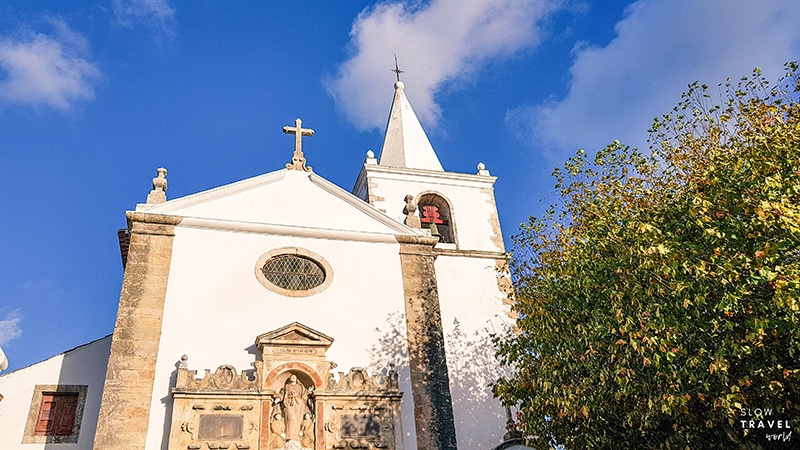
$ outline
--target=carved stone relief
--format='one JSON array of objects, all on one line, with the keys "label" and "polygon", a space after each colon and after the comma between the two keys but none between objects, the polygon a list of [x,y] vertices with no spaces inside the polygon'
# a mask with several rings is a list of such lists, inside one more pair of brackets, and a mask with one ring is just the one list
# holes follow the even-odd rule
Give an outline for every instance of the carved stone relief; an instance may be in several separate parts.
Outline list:
[{"label": "carved stone relief", "polygon": [[352,368],[347,375],[340,371],[338,382],[332,375],[325,391],[317,393],[318,403],[325,405],[321,410],[326,449],[360,448],[365,449],[403,449],[400,404],[402,394],[398,389],[397,372],[392,369],[384,376],[371,376],[362,368]]},{"label": "carved stone relief", "polygon": [[353,368],[346,374],[339,371],[337,379],[330,371],[337,366],[324,357],[334,339],[296,322],[256,337],[256,344],[262,358],[252,363],[253,369],[240,372],[230,365],[221,365],[212,373],[208,368],[199,379],[196,370],[189,370],[185,354],[178,367],[176,386],[172,390],[173,410],[169,449],[327,450],[340,448],[403,449],[400,410],[401,393],[398,388],[397,373],[392,369],[382,376],[370,376],[364,368]]},{"label": "carved stone relief", "polygon": [[197,378],[197,370],[187,370],[187,358],[184,354],[179,365],[176,386],[172,389],[173,405],[173,424],[170,436],[170,449],[258,449],[258,443],[260,424],[260,405],[261,401],[258,384],[260,366],[259,362],[254,363],[254,370],[238,372],[232,365],[220,365],[213,373],[206,368],[203,378]]}]

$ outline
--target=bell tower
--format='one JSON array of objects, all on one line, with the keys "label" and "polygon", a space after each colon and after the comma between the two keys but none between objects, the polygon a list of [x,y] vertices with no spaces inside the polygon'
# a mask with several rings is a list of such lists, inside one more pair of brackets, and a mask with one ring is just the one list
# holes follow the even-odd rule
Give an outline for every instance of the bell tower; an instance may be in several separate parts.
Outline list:
[{"label": "bell tower", "polygon": [[352,193],[401,223],[406,220],[407,214],[403,213],[407,194],[411,196],[421,228],[431,230],[431,234],[439,237],[439,248],[460,251],[505,252],[494,196],[494,184],[497,178],[491,175],[483,163],[479,163],[475,175],[445,171],[440,162],[405,93],[403,81],[396,81],[395,93],[379,157],[369,150]]},{"label": "bell tower", "polygon": [[[442,342],[447,363],[446,371],[426,366],[416,371],[446,372],[450,393],[458,448],[492,448],[501,441],[505,425],[505,412],[488,387],[499,375],[489,335],[515,326],[509,296],[511,283],[494,194],[495,178],[481,162],[473,174],[450,172],[444,169],[406,95],[404,82],[398,80],[394,85],[395,91],[383,142],[378,156],[369,150],[353,190],[353,194],[399,222],[435,237],[430,249],[433,271],[433,281],[438,297],[435,302],[441,318],[437,325],[428,324],[429,343]],[[414,348],[414,337],[420,316],[406,293],[406,323],[410,349]],[[426,395],[413,386],[415,403]],[[413,385],[415,366],[411,360]],[[414,280],[403,280],[412,285]]]}]

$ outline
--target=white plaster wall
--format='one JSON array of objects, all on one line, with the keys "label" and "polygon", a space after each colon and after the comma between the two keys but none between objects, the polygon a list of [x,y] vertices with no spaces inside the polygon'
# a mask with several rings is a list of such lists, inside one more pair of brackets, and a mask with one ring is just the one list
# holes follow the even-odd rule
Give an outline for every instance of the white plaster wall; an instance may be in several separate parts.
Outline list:
[{"label": "white plaster wall", "polygon": [[[512,322],[505,313],[510,309],[503,304],[504,295],[498,287],[495,258],[439,255],[436,261],[437,280],[445,339],[457,437],[460,448],[489,449],[501,444],[505,428],[505,412],[499,401],[493,398],[489,384],[499,376],[499,368],[494,357],[494,348],[487,344],[490,333],[499,332]],[[443,175],[398,169],[388,172],[384,169],[365,166],[367,182],[357,187],[369,184],[370,197],[384,199],[373,204],[398,221],[403,221],[404,197],[409,194],[417,196],[422,192],[438,192],[450,201],[456,229],[459,250],[476,250],[496,253],[505,250],[490,239],[496,234],[489,220],[497,212],[493,196],[486,191],[493,187],[494,177],[481,177],[449,173]],[[454,328],[457,320],[461,334],[457,337]],[[449,244],[438,244],[449,249]]]},{"label": "white plaster wall", "polygon": [[[93,445],[111,343],[111,335],[25,368],[0,376],[0,392],[4,397],[0,403],[0,450],[21,448],[36,450],[46,449],[51,450],[76,450],[91,449]],[[37,384],[42,385],[87,385],[88,389],[78,442],[77,444],[21,444],[33,397],[34,389]]]},{"label": "white plaster wall", "polygon": [[[505,413],[499,401],[493,398],[489,384],[497,379],[500,373],[495,359],[493,346],[487,344],[488,334],[501,331],[503,327],[512,323],[505,314],[508,309],[502,302],[504,295],[498,287],[494,259],[471,257],[439,255],[435,264],[448,364],[456,430],[459,448],[476,449],[490,449],[500,444],[505,430]],[[455,337],[455,321],[458,321],[461,334]]]},{"label": "white plaster wall", "polygon": [[401,173],[390,174],[368,171],[369,183],[374,186],[370,188],[370,195],[385,199],[374,203],[375,208],[385,211],[387,215],[403,224],[404,217],[405,195],[411,194],[416,197],[423,192],[438,192],[450,201],[452,207],[451,214],[455,224],[459,249],[490,251],[504,251],[490,239],[496,233],[488,219],[496,212],[493,196],[480,190],[492,188],[493,178],[488,178],[484,181],[478,181],[467,174],[462,181],[456,178],[438,177],[434,174],[424,175],[409,175]]},{"label": "white plaster wall", "polygon": [[235,222],[281,225],[332,230],[355,230],[372,233],[396,233],[393,229],[367,215],[346,200],[360,201],[338,187],[311,173],[294,170],[284,170],[256,177],[154,206],[140,205],[147,212],[171,214],[186,217],[216,219]]},{"label": "white plaster wall", "polygon": [[[170,419],[167,415],[171,402],[168,389],[174,384],[176,365],[182,354],[187,354],[189,369],[214,369],[223,364],[233,364],[239,371],[251,368],[250,363],[255,360],[254,339],[260,334],[297,321],[335,338],[327,354],[328,360],[338,363],[337,371],[346,371],[353,366],[369,366],[370,348],[378,343],[376,328],[386,329],[386,321],[390,314],[404,311],[404,300],[398,244],[305,238],[182,227],[176,229],[163,318],[163,328],[159,349],[147,442],[147,449],[166,448]],[[332,267],[333,281],[325,291],[311,297],[291,298],[278,295],[261,285],[255,275],[255,264],[261,255],[271,250],[288,246],[301,247],[322,256]],[[413,405],[409,382],[407,361],[397,361],[400,370],[401,389],[405,392],[402,405],[406,448],[416,449],[413,422]]]}]

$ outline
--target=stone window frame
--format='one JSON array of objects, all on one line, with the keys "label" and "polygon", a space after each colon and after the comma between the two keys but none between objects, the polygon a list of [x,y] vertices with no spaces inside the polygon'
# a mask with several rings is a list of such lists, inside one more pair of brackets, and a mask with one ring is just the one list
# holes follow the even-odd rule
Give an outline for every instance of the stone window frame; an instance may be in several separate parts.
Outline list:
[{"label": "stone window frame", "polygon": [[[22,440],[22,444],[39,444],[43,443],[66,444],[76,444],[78,442],[86,400],[88,389],[88,385],[35,385],[30,407]],[[73,427],[70,435],[57,436],[47,435],[35,435],[35,429],[39,416],[43,395],[48,394],[74,394],[77,393],[78,397]]]},{"label": "stone window frame", "polygon": [[[448,198],[441,192],[433,190],[425,190],[416,195],[415,201],[415,205],[417,205],[418,215],[422,219],[422,208],[424,205],[420,202],[425,197],[431,197],[438,198],[441,202],[447,206],[449,215],[448,219],[450,231],[452,235],[453,241],[448,244],[454,244],[456,248],[459,248],[459,243],[458,234],[455,222],[455,213],[453,205],[449,198]],[[447,243],[449,242],[443,241],[441,243]]]},{"label": "stone window frame", "polygon": [[[320,293],[326,289],[333,282],[333,271],[331,265],[320,255],[312,251],[303,248],[295,247],[283,247],[271,250],[261,255],[258,259],[255,265],[255,275],[258,281],[269,290],[286,297],[299,298],[312,296]],[[306,290],[294,290],[286,289],[276,285],[267,279],[262,271],[262,269],[268,260],[274,257],[283,255],[292,255],[310,259],[319,265],[323,270],[325,277],[323,283],[314,288]]]}]

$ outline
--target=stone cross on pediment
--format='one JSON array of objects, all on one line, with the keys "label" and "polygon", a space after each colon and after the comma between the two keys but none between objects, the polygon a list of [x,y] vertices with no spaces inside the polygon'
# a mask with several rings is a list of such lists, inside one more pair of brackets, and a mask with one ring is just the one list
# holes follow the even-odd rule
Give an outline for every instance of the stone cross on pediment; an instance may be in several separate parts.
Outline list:
[{"label": "stone cross on pediment", "polygon": [[305,129],[301,127],[302,123],[301,119],[297,117],[294,127],[288,126],[283,126],[283,132],[287,134],[295,134],[295,147],[292,159],[292,162],[287,164],[286,168],[290,170],[296,170],[311,171],[313,168],[306,166],[306,161],[302,149],[302,136],[314,136],[314,129]]}]

